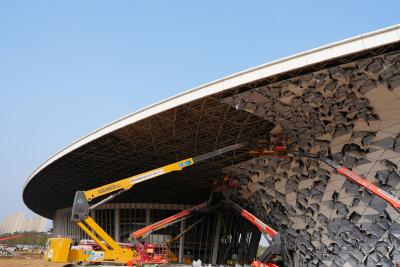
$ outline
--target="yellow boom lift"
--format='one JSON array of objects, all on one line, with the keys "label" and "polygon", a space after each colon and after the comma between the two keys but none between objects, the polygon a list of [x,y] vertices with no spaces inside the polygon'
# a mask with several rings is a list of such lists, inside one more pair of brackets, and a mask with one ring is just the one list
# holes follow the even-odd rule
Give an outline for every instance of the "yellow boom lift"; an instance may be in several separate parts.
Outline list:
[{"label": "yellow boom lift", "polygon": [[[179,171],[194,164],[234,150],[242,148],[244,145],[239,143],[194,157],[186,159],[158,168],[114,182],[92,189],[85,191],[77,191],[75,195],[72,211],[71,220],[75,222],[96,244],[101,250],[93,250],[77,249],[71,246],[74,241],[70,238],[53,238],[49,239],[49,246],[45,256],[48,261],[64,263],[112,263],[122,265],[129,265],[138,254],[132,247],[124,247],[119,244],[98,225],[89,215],[89,211],[113,199],[124,192],[132,188],[134,185],[174,171]],[[89,204],[92,200],[111,193],[115,193],[91,206]]]}]

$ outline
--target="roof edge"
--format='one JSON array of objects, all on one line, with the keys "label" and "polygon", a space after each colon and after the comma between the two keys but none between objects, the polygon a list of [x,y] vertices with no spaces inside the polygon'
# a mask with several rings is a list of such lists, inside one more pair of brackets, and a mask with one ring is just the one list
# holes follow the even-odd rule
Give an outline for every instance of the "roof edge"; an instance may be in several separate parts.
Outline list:
[{"label": "roof edge", "polygon": [[382,46],[400,41],[400,23],[392,26],[349,38],[313,49],[286,57],[264,64],[238,72],[188,90],[140,109],[95,130],[80,138],[64,148],[58,151],[33,171],[24,184],[22,192],[30,180],[38,173],[53,162],[72,151],[96,139],[125,126],[161,112],[192,101],[196,99],[227,90],[237,86],[282,73],[325,61]]}]

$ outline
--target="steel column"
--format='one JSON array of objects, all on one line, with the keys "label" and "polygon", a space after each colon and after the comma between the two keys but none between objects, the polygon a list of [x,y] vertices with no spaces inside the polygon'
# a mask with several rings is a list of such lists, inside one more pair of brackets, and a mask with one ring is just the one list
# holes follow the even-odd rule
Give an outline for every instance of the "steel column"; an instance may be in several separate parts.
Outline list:
[{"label": "steel column", "polygon": [[117,207],[114,211],[114,239],[117,241],[115,242],[120,242],[120,209],[118,208]]},{"label": "steel column", "polygon": [[[146,226],[150,225],[151,223],[151,210],[152,209],[148,208],[146,210]],[[150,235],[146,237],[145,240],[146,242],[150,242]]]},{"label": "steel column", "polygon": [[[184,251],[184,235],[182,235],[179,240],[179,263],[183,263]],[[181,221],[180,231],[181,233],[185,230],[186,224],[186,219],[185,219]]]},{"label": "steel column", "polygon": [[222,219],[221,214],[218,214],[216,227],[213,244],[212,257],[212,264],[215,265],[217,264],[218,249],[219,245],[220,236]]}]

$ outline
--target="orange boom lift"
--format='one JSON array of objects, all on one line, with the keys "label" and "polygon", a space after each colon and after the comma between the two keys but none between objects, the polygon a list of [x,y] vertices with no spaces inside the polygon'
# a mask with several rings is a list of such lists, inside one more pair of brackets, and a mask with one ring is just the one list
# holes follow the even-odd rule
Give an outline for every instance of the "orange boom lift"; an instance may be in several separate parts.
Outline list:
[{"label": "orange boom lift", "polygon": [[298,151],[294,151],[292,152],[288,150],[287,145],[286,147],[280,139],[275,145],[271,144],[268,140],[260,140],[254,148],[250,150],[249,155],[256,157],[264,156],[275,157],[281,157],[294,156],[305,157],[321,161],[332,167],[335,171],[354,183],[355,183],[364,188],[373,194],[381,198],[391,205],[399,214],[400,212],[400,200],[391,194],[380,188],[367,180],[360,175],[340,164],[336,162],[330,158],[321,154],[315,154],[306,152],[301,149]]},{"label": "orange boom lift", "polygon": [[308,153],[303,151],[299,151],[292,154],[319,160],[324,162],[331,167],[338,173],[342,175],[349,180],[353,182],[366,189],[373,194],[381,198],[391,205],[399,214],[400,212],[400,200],[391,194],[387,192],[375,185],[356,173],[342,165],[323,155],[315,154]]}]

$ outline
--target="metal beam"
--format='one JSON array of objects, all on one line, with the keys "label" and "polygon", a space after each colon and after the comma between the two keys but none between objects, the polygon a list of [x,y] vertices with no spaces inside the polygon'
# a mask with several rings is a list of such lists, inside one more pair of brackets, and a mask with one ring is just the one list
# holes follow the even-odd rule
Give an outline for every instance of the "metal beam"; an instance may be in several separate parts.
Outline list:
[{"label": "metal beam", "polygon": [[218,214],[216,227],[213,244],[212,255],[212,259],[211,263],[214,265],[216,265],[217,264],[219,243],[221,230],[222,219],[221,214]]},{"label": "metal beam", "polygon": [[[179,263],[183,263],[184,251],[184,235],[182,235],[179,240]],[[180,230],[180,232],[183,232],[185,229],[186,225],[186,221],[185,219],[181,221]]]}]

